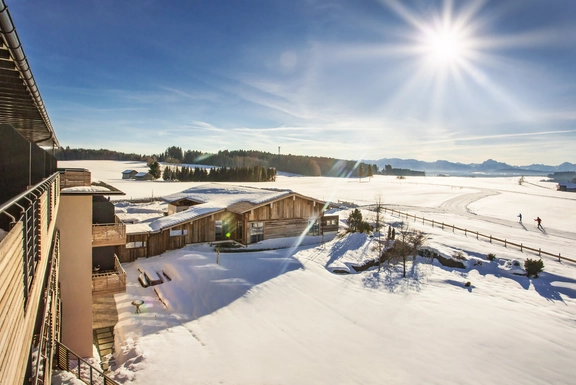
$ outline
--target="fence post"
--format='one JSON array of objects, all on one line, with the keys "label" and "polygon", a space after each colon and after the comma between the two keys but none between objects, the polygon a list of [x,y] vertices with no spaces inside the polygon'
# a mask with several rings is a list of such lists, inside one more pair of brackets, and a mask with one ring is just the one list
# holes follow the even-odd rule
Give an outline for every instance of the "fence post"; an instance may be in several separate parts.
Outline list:
[{"label": "fence post", "polygon": [[541,256],[541,248],[539,248],[539,250],[538,255]]},{"label": "fence post", "polygon": [[505,239],[504,243],[504,247],[507,247],[507,240]]},{"label": "fence post", "polygon": [[423,216],[422,219],[422,224],[424,225],[425,218]]},{"label": "fence post", "polygon": [[523,250],[523,245],[521,242],[520,249],[521,253]]},{"label": "fence post", "polygon": [[456,226],[452,225],[453,229],[453,233],[455,233],[455,227]]},{"label": "fence post", "polygon": [[434,228],[434,225],[435,221],[433,219],[432,221],[432,225]]},{"label": "fence post", "polygon": [[491,244],[492,242],[492,237],[490,234],[489,241]]},{"label": "fence post", "polygon": [[444,222],[442,222],[442,230],[444,230]]},{"label": "fence post", "polygon": [[476,235],[477,241],[479,238],[478,231],[477,230]]},{"label": "fence post", "polygon": [[561,262],[561,255],[559,252],[558,258],[558,262]]},{"label": "fence post", "polygon": [[467,229],[463,230],[465,231],[465,236],[467,236]]}]

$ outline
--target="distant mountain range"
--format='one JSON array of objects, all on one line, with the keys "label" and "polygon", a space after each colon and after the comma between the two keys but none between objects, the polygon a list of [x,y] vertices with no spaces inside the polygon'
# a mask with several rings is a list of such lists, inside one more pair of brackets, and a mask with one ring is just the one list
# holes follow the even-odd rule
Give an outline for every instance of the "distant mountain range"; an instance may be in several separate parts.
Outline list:
[{"label": "distant mountain range", "polygon": [[498,175],[506,175],[504,174],[519,175],[525,174],[532,175],[546,175],[550,173],[565,171],[576,171],[576,164],[565,162],[557,166],[551,166],[540,164],[535,164],[524,166],[512,166],[508,164],[489,159],[479,164],[472,163],[468,164],[459,163],[455,163],[443,160],[439,160],[434,162],[428,162],[411,159],[385,158],[375,161],[364,161],[368,163],[376,164],[380,168],[390,165],[394,168],[402,168],[414,170],[424,171],[428,173],[441,173],[459,175],[479,174]]}]

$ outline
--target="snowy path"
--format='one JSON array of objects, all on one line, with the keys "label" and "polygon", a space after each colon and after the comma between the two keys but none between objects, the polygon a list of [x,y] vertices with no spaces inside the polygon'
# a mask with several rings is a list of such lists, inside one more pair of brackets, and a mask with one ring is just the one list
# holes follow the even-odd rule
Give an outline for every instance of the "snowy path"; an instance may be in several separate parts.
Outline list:
[{"label": "snowy path", "polygon": [[[478,214],[470,210],[469,206],[473,203],[485,198],[500,195],[502,192],[491,189],[482,189],[480,192],[468,193],[449,199],[436,208],[414,206],[398,205],[385,205],[385,207],[411,214],[416,212],[421,213],[416,215],[423,216],[430,219],[434,219],[434,214],[454,214],[461,217],[498,225],[513,229],[521,228],[536,235],[544,235],[562,238],[567,240],[576,241],[576,232],[561,230],[550,227],[546,227],[543,233],[531,224],[520,224],[516,221],[497,218],[490,216]],[[558,197],[548,199],[574,202],[573,199]],[[532,194],[513,192],[515,193],[506,192],[509,194],[519,194],[530,195]]]}]

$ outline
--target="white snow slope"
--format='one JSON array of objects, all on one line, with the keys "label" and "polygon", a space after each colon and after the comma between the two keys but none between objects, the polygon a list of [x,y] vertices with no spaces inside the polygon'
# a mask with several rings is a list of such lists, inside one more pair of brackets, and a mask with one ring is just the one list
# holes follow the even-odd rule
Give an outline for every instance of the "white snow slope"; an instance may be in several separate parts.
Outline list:
[{"label": "white snow slope", "polygon": [[[216,265],[216,252],[207,245],[195,245],[124,265],[128,275],[127,293],[115,295],[119,314],[116,336],[117,364],[114,375],[118,381],[133,384],[177,383],[188,384],[571,384],[575,382],[573,363],[576,358],[576,264],[544,257],[545,270],[537,279],[514,275],[510,262],[538,256],[418,222],[409,225],[428,234],[427,246],[446,256],[461,252],[468,260],[465,269],[446,268],[423,257],[409,263],[407,277],[402,279],[400,266],[345,275],[331,274],[331,268],[348,266],[375,257],[375,239],[359,233],[327,240],[324,245],[298,246],[297,240],[288,239],[296,247],[262,252],[221,253],[221,265]],[[576,208],[576,194],[553,191],[554,186],[530,177],[520,186],[517,178],[406,178],[379,177],[360,183],[356,179],[281,177],[274,183],[251,185],[284,188],[320,199],[353,201],[359,204],[371,204],[379,194],[387,207],[485,233],[576,259],[576,231],[572,214]],[[139,271],[165,271],[173,280],[145,289],[138,284]],[[121,189],[130,188],[130,182],[116,183],[128,162],[116,162],[117,173],[99,178]],[[154,191],[178,192],[194,184],[187,183],[133,182],[154,184]],[[96,175],[99,164],[111,168],[106,162],[61,162],[77,168],[82,163]],[[134,314],[133,300],[144,299],[143,314]],[[535,230],[532,221],[538,214],[546,231]],[[386,214],[385,223],[398,223],[400,219]],[[486,261],[487,253],[496,253],[497,261]],[[525,224],[516,223],[519,211],[524,215]],[[363,211],[364,216],[373,221],[372,212]],[[347,210],[339,212],[341,221],[347,217]],[[159,300],[154,287],[166,305]]]}]

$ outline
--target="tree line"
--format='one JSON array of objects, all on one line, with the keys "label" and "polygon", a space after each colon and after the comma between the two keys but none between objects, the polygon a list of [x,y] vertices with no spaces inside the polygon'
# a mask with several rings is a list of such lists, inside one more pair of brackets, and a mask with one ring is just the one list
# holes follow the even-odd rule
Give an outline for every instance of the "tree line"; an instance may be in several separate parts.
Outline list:
[{"label": "tree line", "polygon": [[175,180],[188,182],[190,181],[199,182],[204,181],[221,182],[225,181],[238,182],[270,182],[276,180],[276,170],[273,168],[267,168],[259,166],[249,167],[214,167],[209,170],[205,168],[182,166],[165,166],[161,176],[165,180]]},{"label": "tree line", "polygon": [[[191,150],[184,151],[181,147],[170,146],[162,154],[154,155],[159,162],[210,165],[222,167],[248,167],[259,166],[267,168],[274,168],[280,171],[309,176],[323,176],[344,177],[355,176],[357,167],[362,166],[367,170],[368,164],[354,161],[325,157],[306,156],[289,154],[285,155],[253,150],[222,150],[215,154]],[[379,168],[374,164],[370,167],[377,173]]]},{"label": "tree line", "polygon": [[[325,157],[285,154],[275,154],[267,152],[251,150],[222,150],[215,153],[210,153],[194,150],[185,150],[177,146],[170,146],[163,153],[150,155],[128,154],[120,152],[102,149],[98,150],[84,149],[71,149],[67,147],[59,152],[56,157],[60,160],[121,160],[144,161],[150,164],[155,161],[176,164],[186,164],[215,166],[222,168],[236,168],[261,166],[266,169],[272,168],[284,172],[309,176],[353,177],[357,176],[357,170],[361,165],[365,171],[369,170],[368,164],[363,162],[359,163],[355,161]],[[370,167],[374,174],[378,173],[378,166],[374,164]]]},{"label": "tree line", "polygon": [[145,160],[145,156],[132,153],[129,154],[105,149],[82,149],[84,148],[72,149],[68,146],[60,149],[56,154],[56,160],[107,160],[130,161],[138,161]]}]

